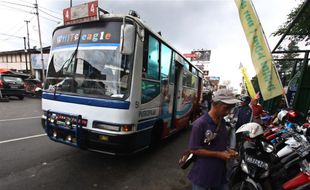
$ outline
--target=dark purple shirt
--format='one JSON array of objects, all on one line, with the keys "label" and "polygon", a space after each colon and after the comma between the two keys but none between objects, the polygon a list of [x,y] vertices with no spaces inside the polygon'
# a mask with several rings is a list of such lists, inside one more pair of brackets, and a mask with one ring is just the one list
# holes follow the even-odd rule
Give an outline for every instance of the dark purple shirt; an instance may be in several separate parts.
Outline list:
[{"label": "dark purple shirt", "polygon": [[[192,183],[206,188],[211,188],[218,187],[222,184],[226,183],[226,166],[225,161],[217,158],[211,157],[197,157],[197,158],[188,176],[188,177]],[[221,121],[221,125],[219,129],[218,133],[216,137],[209,145],[204,143],[205,132],[209,129],[214,133],[216,129],[216,125],[207,113],[198,118],[192,125],[192,130],[189,143],[189,149],[202,149],[202,148],[215,151],[223,151],[227,149],[228,143],[228,135],[225,124],[224,120]]]}]

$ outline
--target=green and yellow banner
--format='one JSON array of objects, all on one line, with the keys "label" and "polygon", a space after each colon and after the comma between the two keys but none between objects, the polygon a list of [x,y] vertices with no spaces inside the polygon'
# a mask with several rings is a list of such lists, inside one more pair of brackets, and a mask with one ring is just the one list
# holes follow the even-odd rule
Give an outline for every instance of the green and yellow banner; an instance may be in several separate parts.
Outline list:
[{"label": "green and yellow banner", "polygon": [[275,69],[273,63],[271,54],[266,40],[264,36],[263,31],[252,5],[251,0],[234,0],[239,10],[239,14],[241,23],[243,27],[247,40],[250,48],[252,60],[258,79],[260,90],[264,100],[268,100],[277,96],[282,95],[283,91],[282,85],[278,77]]},{"label": "green and yellow banner", "polygon": [[256,94],[253,86],[250,79],[249,78],[245,67],[241,64],[240,67],[245,83],[247,90],[251,98],[255,98],[256,96]]}]

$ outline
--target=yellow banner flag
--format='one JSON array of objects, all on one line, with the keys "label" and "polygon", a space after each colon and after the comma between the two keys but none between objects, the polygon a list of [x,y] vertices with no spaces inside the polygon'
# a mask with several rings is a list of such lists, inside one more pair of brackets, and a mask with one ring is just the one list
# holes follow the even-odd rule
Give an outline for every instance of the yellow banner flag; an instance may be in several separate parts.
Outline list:
[{"label": "yellow banner flag", "polygon": [[255,13],[254,9],[250,0],[234,0],[239,10],[239,14],[241,23],[243,27],[247,40],[250,48],[252,60],[257,76],[259,84],[260,90],[264,100],[267,100],[283,94],[283,90],[282,85],[278,77],[275,69],[273,63],[271,54],[262,30],[261,25]]},{"label": "yellow banner flag", "polygon": [[241,65],[241,70],[246,86],[249,94],[251,98],[255,98],[256,96],[256,94],[250,79],[249,78],[247,74],[246,69],[245,67]]}]

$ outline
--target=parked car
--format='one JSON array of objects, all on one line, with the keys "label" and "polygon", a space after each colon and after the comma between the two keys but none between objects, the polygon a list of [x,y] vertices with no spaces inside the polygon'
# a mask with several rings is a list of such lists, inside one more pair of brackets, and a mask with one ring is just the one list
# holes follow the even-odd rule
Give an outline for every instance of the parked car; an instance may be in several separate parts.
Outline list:
[{"label": "parked car", "polygon": [[40,80],[36,79],[28,78],[29,79],[25,79],[24,81],[26,93],[33,96],[41,97],[42,91],[42,82]]},{"label": "parked car", "polygon": [[0,87],[1,93],[3,97],[7,97],[14,96],[19,98],[20,100],[24,99],[25,93],[25,88],[23,80],[19,76],[10,74],[2,74],[4,73],[0,74]]}]

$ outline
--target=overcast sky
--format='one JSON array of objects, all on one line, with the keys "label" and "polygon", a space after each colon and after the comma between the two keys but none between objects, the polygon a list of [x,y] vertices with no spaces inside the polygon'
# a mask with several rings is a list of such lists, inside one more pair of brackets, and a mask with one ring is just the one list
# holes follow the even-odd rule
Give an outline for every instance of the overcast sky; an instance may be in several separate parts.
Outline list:
[{"label": "overcast sky", "polygon": [[[110,12],[127,14],[129,10],[135,10],[145,22],[148,25],[155,31],[161,31],[164,38],[178,50],[182,53],[188,53],[194,49],[211,49],[210,75],[215,76],[220,76],[222,80],[231,80],[233,86],[237,86],[241,81],[241,73],[238,68],[241,61],[245,65],[250,76],[254,76],[254,68],[251,61],[249,48],[240,22],[238,12],[234,0],[99,0],[99,6],[104,9]],[[23,39],[18,37],[26,36],[26,25],[24,20],[30,20],[29,28],[31,41],[30,46],[39,46],[37,21],[35,15],[28,12],[34,12],[34,8],[27,8],[33,6],[36,0],[0,0],[0,51],[23,49]],[[301,0],[252,0],[264,30],[271,49],[273,48],[279,39],[271,36],[271,33],[286,21],[287,15],[291,10],[299,4]],[[38,0],[39,8],[45,12],[40,12],[40,20],[43,46],[50,46],[52,31],[57,25],[58,18],[62,18],[62,10],[70,5],[70,0]],[[90,2],[86,0],[73,0],[73,6],[81,3]],[[5,36],[12,35],[17,37]],[[27,5],[21,6],[16,4]]]}]

